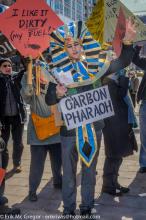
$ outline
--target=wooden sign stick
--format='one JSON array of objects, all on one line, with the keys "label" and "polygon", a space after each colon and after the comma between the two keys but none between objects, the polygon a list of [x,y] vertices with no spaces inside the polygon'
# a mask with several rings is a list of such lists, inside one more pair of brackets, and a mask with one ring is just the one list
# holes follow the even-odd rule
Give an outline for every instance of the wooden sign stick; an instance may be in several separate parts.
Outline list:
[{"label": "wooden sign stick", "polygon": [[27,84],[32,85],[32,57],[30,56],[29,55],[30,61],[27,68]]}]

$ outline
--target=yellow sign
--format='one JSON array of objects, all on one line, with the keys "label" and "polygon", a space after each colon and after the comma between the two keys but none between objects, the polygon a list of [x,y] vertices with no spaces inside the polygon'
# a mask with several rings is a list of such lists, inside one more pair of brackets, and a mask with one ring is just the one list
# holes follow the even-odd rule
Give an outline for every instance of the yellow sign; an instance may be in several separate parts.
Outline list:
[{"label": "yellow sign", "polygon": [[86,24],[94,38],[100,42],[100,43],[107,42],[112,42],[114,38],[116,25],[117,24],[117,20],[119,13],[121,7],[123,12],[126,18],[132,17],[136,24],[136,28],[137,34],[134,42],[146,40],[146,25],[136,16],[124,5],[118,0],[114,1],[110,0],[97,0],[97,4],[96,5],[93,9],[93,11],[91,15],[87,21]]},{"label": "yellow sign", "polygon": [[98,42],[103,43],[104,37],[104,9],[104,2],[103,0],[99,0],[97,4],[93,9],[93,11],[91,15],[87,21],[86,24],[95,40],[100,41]]}]

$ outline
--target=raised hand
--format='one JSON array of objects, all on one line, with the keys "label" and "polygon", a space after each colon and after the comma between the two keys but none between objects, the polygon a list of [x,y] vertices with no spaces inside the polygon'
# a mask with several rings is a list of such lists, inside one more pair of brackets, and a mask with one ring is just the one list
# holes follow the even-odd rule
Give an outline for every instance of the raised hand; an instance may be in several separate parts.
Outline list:
[{"label": "raised hand", "polygon": [[66,92],[67,92],[67,88],[65,86],[58,84],[56,87],[56,93],[58,98],[60,98],[64,96],[65,96]]},{"label": "raised hand", "polygon": [[136,35],[136,25],[134,21],[130,16],[127,20],[126,18],[126,28],[125,37],[123,38],[123,42],[126,42],[131,41],[131,43],[134,39]]}]

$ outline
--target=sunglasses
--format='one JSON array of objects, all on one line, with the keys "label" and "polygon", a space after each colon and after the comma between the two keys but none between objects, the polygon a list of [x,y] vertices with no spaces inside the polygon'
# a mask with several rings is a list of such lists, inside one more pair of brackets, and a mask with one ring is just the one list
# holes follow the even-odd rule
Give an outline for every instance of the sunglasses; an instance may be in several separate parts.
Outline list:
[{"label": "sunglasses", "polygon": [[6,68],[7,67],[13,67],[10,65],[5,65],[1,66]]}]

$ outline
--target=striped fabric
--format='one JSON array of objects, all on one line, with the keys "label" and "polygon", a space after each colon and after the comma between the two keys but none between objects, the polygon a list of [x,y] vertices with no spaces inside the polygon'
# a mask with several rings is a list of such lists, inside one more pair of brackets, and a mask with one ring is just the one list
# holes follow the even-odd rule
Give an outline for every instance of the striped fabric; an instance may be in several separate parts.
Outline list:
[{"label": "striped fabric", "polygon": [[98,73],[104,65],[106,58],[106,53],[101,52],[101,48],[99,43],[93,39],[93,38],[85,25],[82,21],[77,21],[79,22],[72,22],[67,25],[66,25],[60,27],[55,31],[51,34],[52,40],[50,43],[50,49],[52,56],[53,63],[54,67],[61,67],[64,72],[71,70],[70,71],[74,72],[74,67],[69,57],[67,52],[65,50],[65,40],[67,36],[70,36],[74,38],[74,40],[80,39],[79,40],[83,47],[85,58],[84,62],[88,63],[87,64],[88,73],[93,75]]},{"label": "striped fabric", "polygon": [[9,7],[2,4],[0,4],[0,13],[3,13],[6,9],[10,8]]}]

